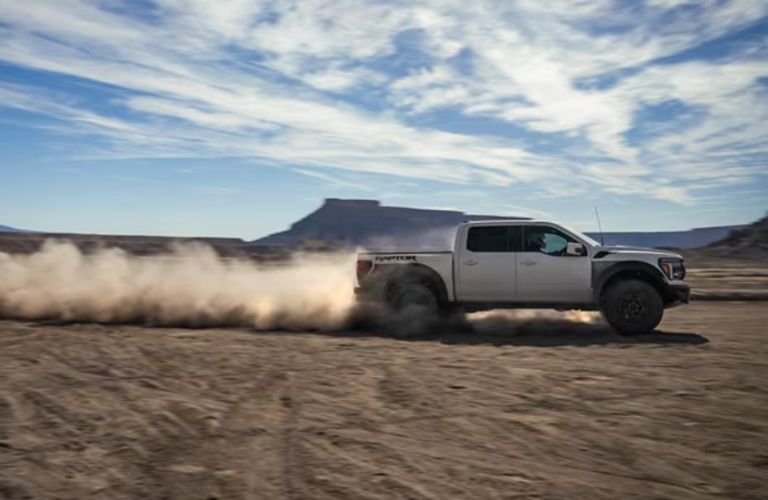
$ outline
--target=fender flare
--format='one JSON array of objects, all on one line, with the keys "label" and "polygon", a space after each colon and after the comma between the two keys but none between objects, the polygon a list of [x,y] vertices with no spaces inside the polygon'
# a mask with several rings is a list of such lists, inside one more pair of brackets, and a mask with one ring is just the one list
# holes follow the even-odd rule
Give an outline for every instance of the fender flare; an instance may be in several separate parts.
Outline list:
[{"label": "fender flare", "polygon": [[606,286],[612,279],[621,274],[631,276],[633,275],[647,280],[658,289],[663,297],[667,288],[667,283],[661,270],[648,263],[640,261],[625,261],[623,262],[618,262],[601,269],[596,266],[593,269],[593,288],[595,301],[599,303],[600,298]]}]

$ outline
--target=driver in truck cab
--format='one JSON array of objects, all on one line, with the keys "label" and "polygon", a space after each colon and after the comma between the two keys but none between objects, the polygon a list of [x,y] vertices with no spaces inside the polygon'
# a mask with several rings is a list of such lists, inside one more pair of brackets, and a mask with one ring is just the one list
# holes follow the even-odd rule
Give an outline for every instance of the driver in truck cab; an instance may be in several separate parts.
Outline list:
[{"label": "driver in truck cab", "polygon": [[544,251],[546,244],[544,234],[538,232],[534,232],[529,236],[528,241],[528,247],[533,251],[544,253],[548,253]]}]

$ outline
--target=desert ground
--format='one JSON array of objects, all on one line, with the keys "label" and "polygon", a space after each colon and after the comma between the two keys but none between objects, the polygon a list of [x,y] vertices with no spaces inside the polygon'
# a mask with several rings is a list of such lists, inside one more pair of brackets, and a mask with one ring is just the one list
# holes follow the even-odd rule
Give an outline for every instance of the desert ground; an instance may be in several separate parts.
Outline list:
[{"label": "desert ground", "polygon": [[453,325],[410,339],[397,339],[365,330],[320,333],[226,329],[147,328],[138,326],[33,321],[0,321],[0,499],[368,499],[591,498],[760,499],[768,497],[768,356],[768,305],[764,302],[699,302],[669,311],[657,334],[622,339],[600,323],[569,318],[477,317],[461,327]]}]

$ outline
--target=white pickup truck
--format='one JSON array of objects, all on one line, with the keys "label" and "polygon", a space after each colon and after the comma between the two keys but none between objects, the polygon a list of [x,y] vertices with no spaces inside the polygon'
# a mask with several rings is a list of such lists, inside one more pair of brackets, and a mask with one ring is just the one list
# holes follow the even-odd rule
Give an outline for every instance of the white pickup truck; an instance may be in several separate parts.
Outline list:
[{"label": "white pickup truck", "polygon": [[689,301],[690,289],[686,283],[683,259],[679,254],[658,249],[604,246],[577,231],[549,222],[529,220],[495,220],[464,223],[458,226],[453,252],[363,252],[358,255],[357,268],[358,286],[355,290],[359,300],[380,302],[395,310],[411,307],[421,307],[437,313],[455,310],[474,311],[502,308],[538,308],[600,310],[611,326],[619,333],[630,335],[652,332],[662,319],[664,309]]}]

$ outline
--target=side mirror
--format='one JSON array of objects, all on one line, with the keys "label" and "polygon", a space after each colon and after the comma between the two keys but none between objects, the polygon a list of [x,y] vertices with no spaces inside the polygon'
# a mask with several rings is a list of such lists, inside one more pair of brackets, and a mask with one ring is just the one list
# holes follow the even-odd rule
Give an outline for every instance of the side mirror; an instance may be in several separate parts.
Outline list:
[{"label": "side mirror", "polygon": [[582,256],[586,254],[586,250],[582,243],[575,242],[568,242],[566,250],[566,255],[573,256]]}]

